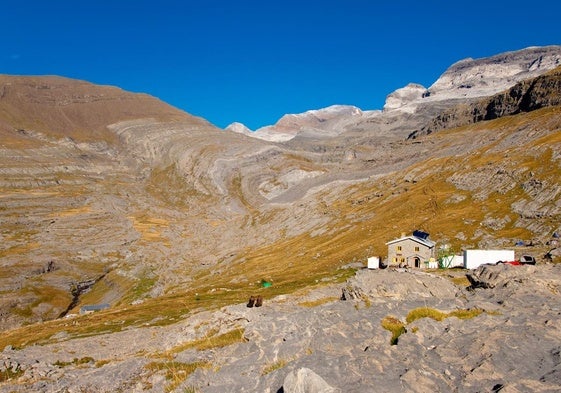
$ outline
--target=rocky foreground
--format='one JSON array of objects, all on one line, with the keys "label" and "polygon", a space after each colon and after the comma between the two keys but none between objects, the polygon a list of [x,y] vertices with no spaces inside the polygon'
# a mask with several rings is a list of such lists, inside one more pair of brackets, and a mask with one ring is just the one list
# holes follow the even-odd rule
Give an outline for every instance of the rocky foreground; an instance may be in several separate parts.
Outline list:
[{"label": "rocky foreground", "polygon": [[[466,288],[465,271],[441,271],[434,273],[400,270],[361,270],[347,283],[326,285],[301,294],[265,299],[262,307],[248,307],[245,303],[225,307],[218,311],[197,313],[172,326],[136,328],[116,333],[69,340],[60,331],[51,344],[30,346],[22,349],[5,348],[0,355],[0,368],[3,375],[0,392],[253,392],[315,393],[324,392],[558,392],[561,385],[561,264],[540,264],[535,266],[483,266],[468,273],[472,288]],[[391,345],[392,334],[387,328],[389,322],[405,327]],[[68,323],[80,323],[78,318]]]}]

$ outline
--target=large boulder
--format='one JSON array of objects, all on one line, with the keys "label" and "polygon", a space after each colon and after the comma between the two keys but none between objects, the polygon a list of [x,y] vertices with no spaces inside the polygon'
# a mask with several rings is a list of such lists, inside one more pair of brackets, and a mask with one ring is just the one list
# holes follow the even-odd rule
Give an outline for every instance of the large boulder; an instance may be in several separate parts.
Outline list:
[{"label": "large boulder", "polygon": [[304,367],[297,370],[291,371],[285,378],[283,385],[283,393],[339,393],[341,390],[331,387],[325,380],[310,369]]},{"label": "large boulder", "polygon": [[431,298],[446,299],[452,299],[456,297],[461,290],[449,280],[441,276],[416,270],[394,269],[361,270],[353,278],[348,281],[347,287],[342,290],[342,300],[361,299],[368,297],[371,302],[385,302],[388,300],[415,300]]},{"label": "large boulder", "polygon": [[466,274],[466,276],[473,288],[493,288],[506,286],[513,281],[518,281],[526,279],[536,271],[536,267],[533,265],[521,265],[500,264],[496,265],[482,265]]}]

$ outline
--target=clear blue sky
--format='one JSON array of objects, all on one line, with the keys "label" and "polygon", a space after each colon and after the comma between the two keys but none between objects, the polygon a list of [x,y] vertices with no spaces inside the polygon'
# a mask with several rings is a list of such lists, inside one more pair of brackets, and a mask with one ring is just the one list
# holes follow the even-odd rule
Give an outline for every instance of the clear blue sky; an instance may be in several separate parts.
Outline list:
[{"label": "clear blue sky", "polygon": [[334,104],[355,105],[363,109],[381,109],[388,93],[413,81],[428,87],[454,62],[467,57],[479,58],[532,46],[561,44],[561,2],[557,0],[543,1],[402,1],[380,2],[372,0],[311,1],[277,0],[123,1],[115,0],[31,1],[5,1],[0,10],[0,73],[24,75],[58,75],[117,86],[130,91],[148,93],[190,113],[203,117],[222,128],[237,120],[253,129],[276,122],[284,114],[322,108]]}]

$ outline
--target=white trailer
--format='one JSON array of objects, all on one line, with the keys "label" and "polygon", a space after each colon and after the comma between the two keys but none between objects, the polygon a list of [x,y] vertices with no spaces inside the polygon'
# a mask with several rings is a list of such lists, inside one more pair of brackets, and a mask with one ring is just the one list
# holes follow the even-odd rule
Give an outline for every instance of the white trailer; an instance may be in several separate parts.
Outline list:
[{"label": "white trailer", "polygon": [[504,262],[509,261],[515,261],[515,254],[514,250],[464,250],[464,268],[469,269],[474,269],[483,264],[495,264],[500,261]]}]

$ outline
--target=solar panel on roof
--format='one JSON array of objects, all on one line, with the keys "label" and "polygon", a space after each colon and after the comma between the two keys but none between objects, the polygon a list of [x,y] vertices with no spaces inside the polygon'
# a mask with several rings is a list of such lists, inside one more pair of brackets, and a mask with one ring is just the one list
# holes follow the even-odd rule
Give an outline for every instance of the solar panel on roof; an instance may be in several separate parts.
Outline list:
[{"label": "solar panel on roof", "polygon": [[413,236],[426,240],[429,236],[429,233],[427,233],[423,231],[418,230],[414,230],[413,232]]}]

